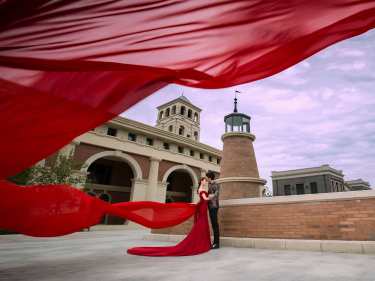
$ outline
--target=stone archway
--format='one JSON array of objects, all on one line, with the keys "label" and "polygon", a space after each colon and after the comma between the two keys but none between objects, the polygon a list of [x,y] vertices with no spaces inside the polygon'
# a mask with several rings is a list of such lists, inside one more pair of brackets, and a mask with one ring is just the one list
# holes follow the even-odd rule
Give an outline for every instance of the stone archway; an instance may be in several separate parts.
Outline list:
[{"label": "stone archway", "polygon": [[[111,203],[116,203],[130,201],[132,194],[134,191],[134,180],[142,178],[142,171],[139,165],[135,159],[129,155],[118,151],[106,151],[94,155],[87,159],[81,171],[88,174],[85,186],[85,192],[95,193],[97,197],[105,201],[110,200]],[[124,220],[120,218],[111,216],[106,216],[101,222],[105,224],[124,224]]]},{"label": "stone archway", "polygon": [[167,185],[166,197],[165,202],[192,202],[194,197],[194,193],[198,185],[198,180],[196,175],[194,171],[189,167],[185,165],[178,165],[172,167],[168,170],[166,172],[163,177],[162,182]]},{"label": "stone archway", "polygon": [[86,160],[81,169],[81,172],[86,173],[87,173],[88,169],[89,166],[95,161],[101,158],[110,157],[117,157],[123,161],[128,163],[130,167],[131,167],[134,174],[134,178],[137,179],[141,179],[143,178],[142,174],[142,170],[140,166],[136,160],[131,156],[127,154],[120,151],[105,151],[93,155]]}]

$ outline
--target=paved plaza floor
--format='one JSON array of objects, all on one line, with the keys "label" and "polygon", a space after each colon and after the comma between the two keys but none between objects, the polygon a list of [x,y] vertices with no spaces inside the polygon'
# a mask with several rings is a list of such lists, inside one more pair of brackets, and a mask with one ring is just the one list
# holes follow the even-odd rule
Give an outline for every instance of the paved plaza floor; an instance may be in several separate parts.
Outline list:
[{"label": "paved plaza floor", "polygon": [[126,255],[127,247],[146,245],[168,245],[172,243],[141,240],[147,232],[141,231],[95,231],[93,232],[83,232],[57,238],[34,238],[18,235],[6,235],[0,236],[0,280],[51,281],[74,280],[81,281],[144,280],[157,281],[170,280],[219,281],[223,280],[236,281],[246,280],[257,281],[308,281],[354,281],[358,280],[375,281],[375,255],[347,254],[318,252],[284,251],[224,247],[198,256],[178,257],[145,257]]}]

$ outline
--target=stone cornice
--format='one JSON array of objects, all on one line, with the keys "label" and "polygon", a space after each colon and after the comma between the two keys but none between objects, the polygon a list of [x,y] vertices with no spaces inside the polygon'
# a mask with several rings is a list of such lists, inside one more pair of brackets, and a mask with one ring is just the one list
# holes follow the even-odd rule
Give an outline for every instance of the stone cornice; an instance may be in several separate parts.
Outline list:
[{"label": "stone cornice", "polygon": [[214,181],[218,183],[235,182],[249,182],[263,184],[263,185],[267,183],[268,182],[264,179],[251,177],[228,177],[224,178],[220,178]]},{"label": "stone cornice", "polygon": [[221,151],[215,148],[199,142],[197,142],[191,139],[177,135],[173,133],[160,129],[132,120],[122,117],[117,117],[107,123],[114,124],[124,129],[132,130],[137,132],[142,133],[147,136],[152,136],[159,139],[164,140],[178,144],[182,144],[189,147],[194,148],[197,150],[215,155],[221,157]]},{"label": "stone cornice", "polygon": [[253,141],[255,141],[256,138],[254,134],[242,132],[226,132],[228,133],[224,133],[221,138],[223,142],[225,138],[232,137],[244,137],[248,138]]},{"label": "stone cornice", "polygon": [[337,170],[333,168],[328,165],[321,165],[323,166],[309,168],[299,169],[284,171],[272,171],[271,174],[272,172],[271,178],[275,180],[281,179],[285,179],[295,177],[313,176],[316,175],[324,175],[328,174],[341,178],[345,177],[341,170]]}]

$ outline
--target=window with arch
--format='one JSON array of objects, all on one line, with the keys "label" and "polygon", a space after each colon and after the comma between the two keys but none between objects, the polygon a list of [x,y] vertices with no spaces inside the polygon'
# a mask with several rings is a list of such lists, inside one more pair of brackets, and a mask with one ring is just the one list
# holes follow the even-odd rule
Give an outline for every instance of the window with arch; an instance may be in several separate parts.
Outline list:
[{"label": "window with arch", "polygon": [[169,128],[169,132],[173,132],[173,125],[170,125]]},{"label": "window with arch", "polygon": [[197,142],[198,138],[198,133],[196,130],[194,133],[194,138]]},{"label": "window with arch", "polygon": [[166,117],[169,117],[170,115],[170,108],[167,108],[166,111]]},{"label": "window with arch", "polygon": [[195,111],[194,116],[194,122],[198,122],[198,115]]},{"label": "window with arch", "polygon": [[162,111],[160,111],[159,116],[159,120],[163,118],[163,116],[164,112]]},{"label": "window with arch", "polygon": [[172,108],[172,114],[176,114],[176,107],[175,104]]},{"label": "window with arch", "polygon": [[192,116],[192,110],[190,109],[188,109],[188,118],[190,118],[191,120]]},{"label": "window with arch", "polygon": [[179,135],[184,135],[185,131],[185,130],[184,126],[180,126],[179,131]]},{"label": "window with arch", "polygon": [[182,106],[180,109],[180,113],[181,115],[185,115],[186,110],[185,106]]}]

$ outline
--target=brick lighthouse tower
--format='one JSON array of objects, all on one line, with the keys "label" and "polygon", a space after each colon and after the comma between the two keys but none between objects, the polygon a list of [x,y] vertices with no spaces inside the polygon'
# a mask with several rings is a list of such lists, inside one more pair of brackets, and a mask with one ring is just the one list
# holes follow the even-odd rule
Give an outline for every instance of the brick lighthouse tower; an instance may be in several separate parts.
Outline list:
[{"label": "brick lighthouse tower", "polygon": [[237,97],[234,100],[234,112],[224,117],[225,127],[225,132],[222,136],[223,144],[224,142],[221,165],[220,177],[217,181],[220,185],[220,199],[233,199],[255,197],[260,197],[264,188],[265,180],[260,178],[253,145],[253,141],[255,140],[255,135],[250,132],[250,116],[238,112],[237,107]]}]

